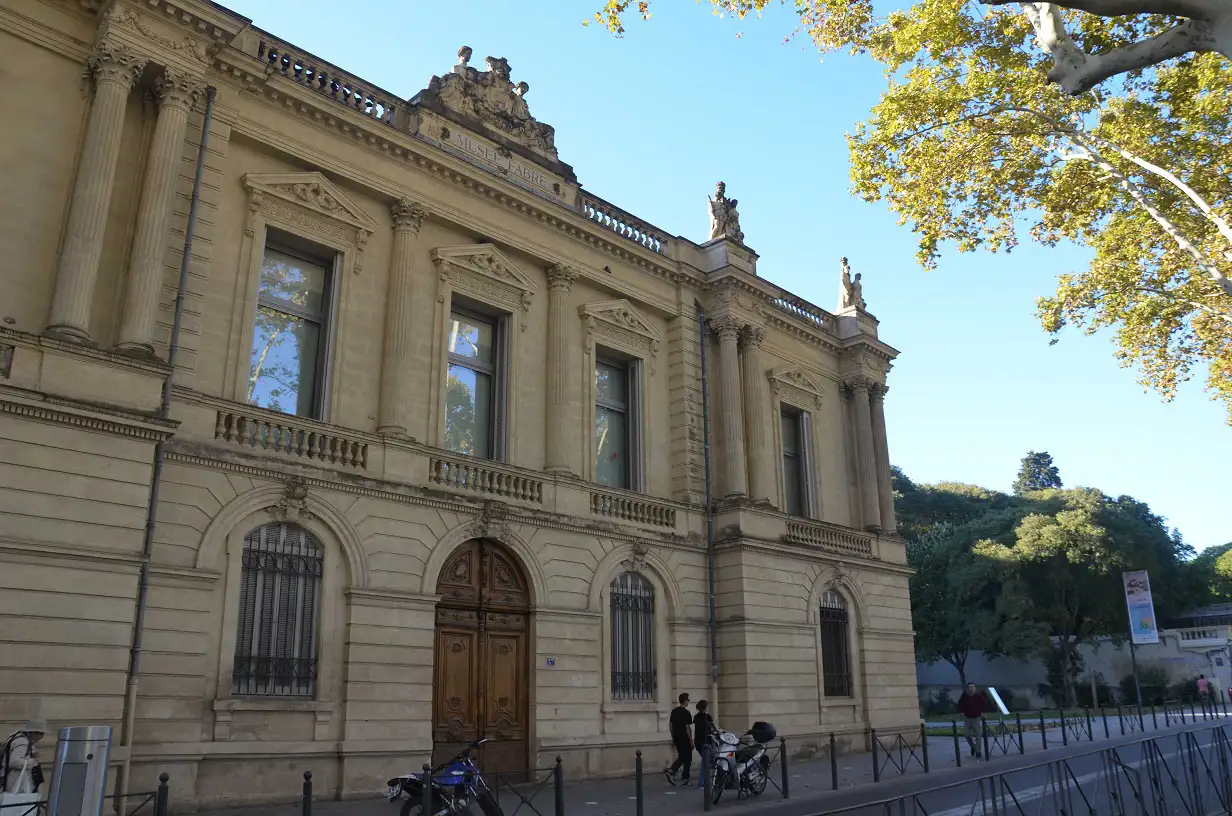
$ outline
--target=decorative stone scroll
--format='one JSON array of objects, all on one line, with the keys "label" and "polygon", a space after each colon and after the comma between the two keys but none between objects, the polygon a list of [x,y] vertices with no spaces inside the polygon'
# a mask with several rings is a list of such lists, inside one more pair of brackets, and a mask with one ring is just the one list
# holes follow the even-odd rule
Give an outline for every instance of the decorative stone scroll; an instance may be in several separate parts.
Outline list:
[{"label": "decorative stone scroll", "polygon": [[247,174],[241,179],[249,197],[249,213],[244,236],[251,238],[255,236],[258,216],[262,216],[287,225],[307,238],[322,237],[334,243],[355,248],[352,270],[356,275],[362,271],[363,251],[369,238],[378,228],[377,222],[365,213],[334,184],[319,172],[286,174]]},{"label": "decorative stone scroll", "polygon": [[824,395],[824,389],[815,378],[799,366],[778,368],[767,373],[775,400],[785,397],[791,402],[802,407],[812,406],[820,409]]},{"label": "decorative stone scroll", "polygon": [[632,543],[630,556],[621,562],[621,565],[627,572],[642,573],[646,570],[646,557],[649,552],[649,546],[647,542],[640,540],[636,540]]},{"label": "decorative stone scroll", "polygon": [[282,497],[277,504],[269,508],[270,515],[281,522],[293,522],[307,519],[312,515],[307,506],[308,492],[309,488],[306,479],[301,476],[292,476],[287,479]]},{"label": "decorative stone scroll", "polygon": [[663,336],[627,299],[582,305],[578,311],[584,322],[586,333],[586,356],[593,358],[596,341],[645,360],[650,364],[650,373],[654,373],[658,350]]},{"label": "decorative stone scroll", "polygon": [[114,39],[119,31],[128,35],[125,39],[134,39],[155,45],[162,49],[178,53],[193,62],[208,65],[211,59],[211,47],[204,42],[192,36],[179,39],[163,36],[150,25],[148,20],[135,10],[117,3],[111,3],[103,14],[100,23],[100,39]]},{"label": "decorative stone scroll", "polygon": [[477,244],[458,247],[433,248],[431,255],[438,274],[438,303],[445,303],[449,290],[460,290],[477,299],[507,308],[511,313],[520,314],[520,329],[525,332],[533,295],[537,288],[534,282],[492,244]]}]

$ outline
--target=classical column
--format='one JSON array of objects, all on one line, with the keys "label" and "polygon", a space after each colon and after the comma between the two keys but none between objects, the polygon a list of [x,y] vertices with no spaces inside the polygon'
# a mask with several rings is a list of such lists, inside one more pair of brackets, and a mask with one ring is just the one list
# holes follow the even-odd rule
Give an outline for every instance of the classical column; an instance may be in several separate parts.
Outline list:
[{"label": "classical column", "polygon": [[773,467],[776,459],[769,447],[770,436],[767,431],[770,402],[768,382],[762,367],[761,348],[765,333],[763,328],[749,325],[742,332],[742,347],[743,391],[746,426],[746,446],[750,499],[772,501],[775,486]]},{"label": "classical column", "polygon": [[156,83],[154,91],[159,103],[159,112],[147,163],[126,287],[124,309],[117,350],[144,356],[154,356],[154,334],[164,275],[168,232],[189,113],[205,86],[199,80],[167,68],[163,77]]},{"label": "classical column", "polygon": [[870,400],[870,381],[862,376],[850,380],[847,384],[852,396],[855,413],[858,479],[864,527],[870,529],[881,529],[880,511],[877,484],[877,472]]},{"label": "classical column", "polygon": [[889,386],[878,383],[871,388],[872,408],[872,427],[876,460],[877,482],[882,529],[890,533],[896,530],[896,523],[893,491],[890,473],[890,462],[888,452],[888,442],[884,411],[884,398]]},{"label": "classical column", "polygon": [[710,326],[719,338],[719,405],[724,433],[725,454],[724,458],[725,496],[747,496],[746,461],[744,445],[738,340],[742,324],[733,315],[723,315],[710,320]]},{"label": "classical column", "polygon": [[125,47],[100,43],[87,62],[87,71],[93,75],[94,93],[72,195],[64,243],[59,260],[50,317],[46,330],[49,335],[77,342],[89,342],[89,320],[123,128],[125,107],[131,89],[146,60]]},{"label": "classical column", "polygon": [[393,242],[387,288],[378,432],[385,435],[404,436],[408,433],[414,363],[412,343],[412,296],[415,240],[429,211],[422,205],[404,197],[392,203]]},{"label": "classical column", "polygon": [[565,421],[569,406],[569,335],[570,317],[567,310],[570,289],[577,276],[576,269],[556,263],[547,270],[549,290],[547,340],[547,372],[546,455],[545,470],[558,473],[570,472],[566,430],[570,424]]}]

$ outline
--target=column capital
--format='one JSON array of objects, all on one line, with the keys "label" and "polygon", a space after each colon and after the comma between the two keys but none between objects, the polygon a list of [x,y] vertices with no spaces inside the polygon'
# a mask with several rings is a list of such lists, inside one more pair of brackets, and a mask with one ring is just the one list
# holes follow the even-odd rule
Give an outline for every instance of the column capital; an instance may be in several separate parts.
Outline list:
[{"label": "column capital", "polygon": [[741,330],[745,324],[735,316],[730,314],[726,314],[711,318],[708,321],[710,329],[718,336],[720,340],[737,340]]},{"label": "column capital", "polygon": [[871,393],[875,384],[873,380],[866,376],[859,375],[847,378],[843,382],[843,388],[852,393],[862,393],[867,394]]},{"label": "column capital", "polygon": [[888,392],[889,386],[883,383],[873,381],[870,387],[870,393],[874,401],[884,401],[884,397]]},{"label": "column capital", "polygon": [[765,338],[765,328],[751,324],[747,324],[741,330],[741,341],[746,347],[759,348],[762,344]]},{"label": "column capital", "polygon": [[546,274],[550,291],[564,292],[568,292],[578,276],[577,270],[570,266],[562,264],[553,264],[547,268]]},{"label": "column capital", "polygon": [[199,78],[171,68],[166,68],[163,75],[154,84],[153,90],[161,108],[173,108],[185,111],[190,111],[205,89],[205,83]]},{"label": "column capital", "polygon": [[417,235],[430,212],[427,207],[408,198],[403,197],[396,200],[390,206],[394,229],[396,231],[406,231]]},{"label": "column capital", "polygon": [[147,62],[147,58],[126,46],[118,45],[105,41],[97,43],[91,55],[86,59],[85,74],[92,76],[96,83],[110,82],[120,84],[128,89],[133,86]]}]

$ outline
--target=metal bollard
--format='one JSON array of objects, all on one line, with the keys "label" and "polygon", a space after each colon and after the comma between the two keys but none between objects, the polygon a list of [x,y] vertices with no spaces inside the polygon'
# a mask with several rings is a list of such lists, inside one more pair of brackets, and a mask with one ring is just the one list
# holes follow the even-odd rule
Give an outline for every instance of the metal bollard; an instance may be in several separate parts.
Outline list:
[{"label": "metal bollard", "polygon": [[1102,707],[1100,709],[1101,716],[1103,723],[1104,734],[1106,739],[1110,738],[1110,734],[1109,729],[1106,709]]},{"label": "metal bollard", "polygon": [[[554,798],[555,816],[564,816],[565,812],[563,766],[562,757],[558,755],[555,759],[555,764],[553,774]],[[429,816],[426,812],[424,816]]]},{"label": "metal bollard", "polygon": [[[312,812],[312,801],[313,797],[312,778],[312,773],[306,770],[303,774],[302,798],[302,802],[301,806],[302,816],[311,816]],[[425,813],[430,812],[425,808]]]},{"label": "metal bollard", "polygon": [[1084,709],[1087,731],[1088,741],[1093,741],[1093,721],[1090,706]]},{"label": "metal bollard", "polygon": [[422,767],[422,776],[423,784],[421,790],[421,816],[428,816],[434,812],[432,802],[432,766],[425,762]]},{"label": "metal bollard", "polygon": [[962,763],[958,730],[956,721],[952,720],[952,729],[956,766],[960,768],[962,767]]},{"label": "metal bollard", "polygon": [[1119,723],[1120,729],[1120,735],[1124,737],[1126,733],[1125,726],[1124,717],[1122,708],[1118,703],[1117,708],[1117,715]]},{"label": "metal bollard", "polygon": [[980,719],[981,725],[981,730],[983,749],[983,757],[984,761],[991,761],[990,750],[990,744],[989,735],[985,718],[982,715]]},{"label": "metal bollard", "polygon": [[1164,705],[1165,723],[1165,728],[1171,728],[1170,713],[1170,707],[1166,701]]},{"label": "metal bollard", "polygon": [[1042,750],[1047,750],[1048,746],[1047,731],[1046,727],[1045,714],[1043,710],[1041,710],[1039,715],[1040,723],[1040,729],[1042,741]]},{"label": "metal bollard", "polygon": [[789,798],[789,786],[788,759],[787,748],[785,738],[780,737],[780,762],[782,789],[782,794],[784,799]]},{"label": "metal bollard", "polygon": [[1153,726],[1153,730],[1158,730],[1158,724],[1156,711],[1156,707],[1153,703],[1150,707]]},{"label": "metal bollard", "polygon": [[1020,713],[1015,713],[1019,750],[1021,755],[1025,754],[1025,745],[1022,721]]},{"label": "metal bollard", "polygon": [[711,765],[710,755],[711,753],[709,744],[707,744],[701,753],[702,763],[701,773],[703,782],[702,787],[704,798],[703,808],[707,813],[713,808],[713,769]]},{"label": "metal bollard", "polygon": [[1068,729],[1064,713],[1064,709],[1059,709],[1058,711],[1062,733],[1062,742],[1063,746],[1068,746]]},{"label": "metal bollard", "polygon": [[874,782],[880,782],[880,762],[878,754],[878,745],[875,729],[870,729],[869,733],[870,737]]},{"label": "metal bollard", "polygon": [[164,772],[159,775],[159,783],[157,791],[155,806],[155,816],[167,816],[169,803],[169,785],[168,787],[169,775]]},{"label": "metal bollard", "polygon": [[921,748],[922,752],[924,772],[930,773],[928,750],[928,736],[925,722],[921,722],[920,731]]},{"label": "metal bollard", "polygon": [[837,749],[835,735],[831,732],[829,738],[830,759],[831,773],[832,790],[837,791],[839,787],[837,755]]},{"label": "metal bollard", "polygon": [[642,752],[639,748],[636,752],[635,763],[635,782],[636,812],[637,816],[644,816],[644,790],[643,767],[643,759]]}]

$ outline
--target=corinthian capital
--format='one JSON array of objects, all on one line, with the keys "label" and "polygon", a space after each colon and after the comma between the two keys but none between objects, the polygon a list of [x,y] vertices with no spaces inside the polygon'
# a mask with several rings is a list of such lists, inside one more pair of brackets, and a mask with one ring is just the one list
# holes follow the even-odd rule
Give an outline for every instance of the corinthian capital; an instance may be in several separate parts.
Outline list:
[{"label": "corinthian capital", "polygon": [[137,53],[128,47],[101,40],[95,47],[93,52],[86,62],[86,73],[94,78],[96,84],[109,82],[123,85],[125,89],[131,88],[135,83],[147,61],[146,57]]},{"label": "corinthian capital", "polygon": [[871,392],[875,384],[873,380],[863,375],[858,375],[847,378],[843,383],[843,387],[851,393],[867,395]]},{"label": "corinthian capital", "polygon": [[548,268],[546,273],[550,291],[559,291],[568,292],[578,276],[576,269],[567,265],[559,264],[553,264]]},{"label": "corinthian capital", "polygon": [[883,383],[877,382],[873,382],[870,387],[870,394],[875,401],[883,401],[885,396],[889,390],[889,386]]},{"label": "corinthian capital", "polygon": [[737,340],[740,332],[744,325],[738,318],[730,314],[726,314],[711,318],[708,322],[711,330],[722,340]]},{"label": "corinthian capital", "polygon": [[763,343],[765,336],[765,328],[750,324],[743,327],[741,334],[742,343],[749,348],[759,348]]},{"label": "corinthian capital", "polygon": [[192,109],[205,87],[204,83],[199,79],[182,72],[167,68],[161,78],[155,83],[154,92],[161,106],[165,108],[176,108],[187,111]]},{"label": "corinthian capital", "polygon": [[391,214],[395,231],[408,231],[417,236],[430,211],[423,205],[405,197],[394,201],[391,205]]}]

